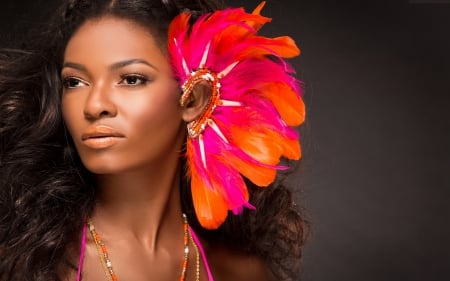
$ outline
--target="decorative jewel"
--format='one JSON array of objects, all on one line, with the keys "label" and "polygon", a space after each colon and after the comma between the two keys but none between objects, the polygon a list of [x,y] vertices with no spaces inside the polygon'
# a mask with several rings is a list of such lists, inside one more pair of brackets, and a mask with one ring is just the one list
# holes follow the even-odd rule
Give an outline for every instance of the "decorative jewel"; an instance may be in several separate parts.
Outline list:
[{"label": "decorative jewel", "polygon": [[300,159],[301,153],[297,131],[292,127],[300,125],[304,121],[305,110],[298,81],[291,75],[295,71],[282,59],[297,56],[300,52],[295,43],[290,37],[267,38],[257,35],[257,30],[272,19],[259,15],[265,3],[264,1],[251,13],[247,13],[241,8],[231,8],[203,15],[191,27],[189,20],[191,15],[188,11],[182,13],[173,20],[169,28],[168,50],[175,75],[179,80],[183,93],[180,100],[180,105],[185,106],[195,86],[200,83],[208,83],[211,87],[211,95],[208,103],[198,118],[187,125],[188,135],[186,156],[195,212],[200,223],[204,228],[215,229],[222,224],[230,211],[237,215],[244,208],[254,208],[248,201],[248,192],[243,177],[262,187],[270,185],[275,179],[276,170],[287,168],[278,164],[282,156],[291,159]]},{"label": "decorative jewel", "polygon": [[[106,246],[101,239],[100,235],[96,232],[95,228],[91,219],[88,219],[87,224],[88,228],[93,239],[95,243],[99,257],[101,261],[107,280],[113,281],[117,281],[117,277],[113,269],[112,264]],[[189,240],[193,244],[196,252],[196,281],[199,281],[200,271],[199,253],[197,244],[192,238],[189,225],[187,220],[187,216],[183,213],[184,227],[184,235],[183,240],[184,246],[182,268],[179,281],[185,281],[188,264],[189,256]],[[78,277],[77,280],[81,280]]]},{"label": "decorative jewel", "polygon": [[192,73],[186,81],[182,86],[183,94],[180,100],[181,106],[185,106],[186,102],[193,90],[195,85],[203,81],[209,82],[211,86],[211,96],[209,101],[207,105],[202,112],[199,118],[189,123],[187,127],[189,135],[192,138],[198,137],[204,130],[213,112],[217,105],[221,105],[220,94],[219,90],[220,86],[219,79],[216,74],[211,72],[205,68],[200,68]]}]

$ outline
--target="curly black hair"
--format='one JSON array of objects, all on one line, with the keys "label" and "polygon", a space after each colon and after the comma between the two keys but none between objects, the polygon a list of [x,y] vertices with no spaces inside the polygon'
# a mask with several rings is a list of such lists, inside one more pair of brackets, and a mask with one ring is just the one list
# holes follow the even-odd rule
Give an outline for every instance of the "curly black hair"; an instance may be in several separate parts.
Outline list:
[{"label": "curly black hair", "polygon": [[[93,210],[96,191],[93,178],[81,163],[63,123],[60,106],[62,89],[60,74],[65,46],[72,35],[80,25],[88,19],[109,15],[133,20],[149,28],[158,39],[164,50],[169,22],[182,10],[189,9],[195,16],[221,8],[224,4],[213,0],[68,0],[58,11],[45,30],[19,49],[2,49],[0,56],[0,196],[0,280],[60,280],[61,274],[68,270],[68,252],[79,243],[84,220]],[[187,179],[183,178],[181,188],[183,209],[187,214],[190,222],[203,239],[258,256],[267,263],[277,280],[294,280],[299,271],[301,252],[304,243],[307,224],[294,202],[292,192],[282,184],[262,189],[248,182],[251,201],[258,211],[245,211],[241,216],[230,216],[219,229],[212,231],[204,229],[199,225],[194,212]]]}]

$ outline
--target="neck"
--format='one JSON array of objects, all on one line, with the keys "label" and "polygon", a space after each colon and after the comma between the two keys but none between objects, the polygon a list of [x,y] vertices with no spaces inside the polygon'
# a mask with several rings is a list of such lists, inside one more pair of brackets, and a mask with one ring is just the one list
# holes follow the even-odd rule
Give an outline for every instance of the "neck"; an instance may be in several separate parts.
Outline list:
[{"label": "neck", "polygon": [[154,168],[150,168],[119,174],[98,176],[97,183],[99,190],[98,200],[92,216],[96,229],[107,239],[115,240],[132,239],[136,240],[149,250],[156,251],[156,246],[167,244],[181,236],[183,222],[179,189],[180,181],[180,174],[177,162]]}]

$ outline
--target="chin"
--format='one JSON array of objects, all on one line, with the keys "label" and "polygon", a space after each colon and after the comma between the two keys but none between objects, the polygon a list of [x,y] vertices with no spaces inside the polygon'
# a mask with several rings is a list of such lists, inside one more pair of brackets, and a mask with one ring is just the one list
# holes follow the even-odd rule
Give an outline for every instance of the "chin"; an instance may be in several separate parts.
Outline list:
[{"label": "chin", "polygon": [[123,168],[108,164],[109,165],[86,165],[87,164],[84,165],[87,170],[93,174],[101,175],[104,174],[116,174],[126,171]]},{"label": "chin", "polygon": [[103,159],[99,158],[95,159],[89,158],[91,159],[82,159],[82,162],[86,169],[90,172],[94,174],[116,174],[124,172],[130,169],[129,165],[123,161],[111,159]]}]

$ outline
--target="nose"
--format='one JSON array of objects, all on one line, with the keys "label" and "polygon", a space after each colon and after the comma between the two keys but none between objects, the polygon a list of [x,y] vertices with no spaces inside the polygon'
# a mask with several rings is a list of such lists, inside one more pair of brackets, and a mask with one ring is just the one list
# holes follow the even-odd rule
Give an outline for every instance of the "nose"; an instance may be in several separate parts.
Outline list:
[{"label": "nose", "polygon": [[91,89],[85,103],[84,110],[84,115],[87,120],[95,120],[103,118],[112,117],[116,116],[117,112],[117,108],[112,98],[113,93],[113,89],[110,88],[102,83],[93,85]]}]

